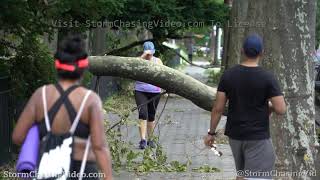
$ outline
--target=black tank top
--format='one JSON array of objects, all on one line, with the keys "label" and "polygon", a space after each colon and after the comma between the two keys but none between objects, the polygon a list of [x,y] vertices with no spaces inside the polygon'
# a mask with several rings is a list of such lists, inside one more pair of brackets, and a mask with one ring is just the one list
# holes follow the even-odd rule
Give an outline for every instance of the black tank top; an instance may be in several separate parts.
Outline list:
[{"label": "black tank top", "polygon": [[[64,104],[68,113],[70,122],[72,124],[77,114],[77,112],[71,103],[69,98],[68,97],[69,94],[74,90],[79,87],[81,86],[77,85],[74,85],[70,87],[65,91],[63,89],[59,83],[55,84],[55,86],[61,95],[48,112],[49,119],[51,125],[54,118],[62,105]],[[74,136],[76,136],[80,138],[87,139],[90,133],[89,130],[89,126],[80,120],[74,133]],[[41,140],[47,133],[47,131],[45,122],[44,117],[39,124],[40,136]]]}]

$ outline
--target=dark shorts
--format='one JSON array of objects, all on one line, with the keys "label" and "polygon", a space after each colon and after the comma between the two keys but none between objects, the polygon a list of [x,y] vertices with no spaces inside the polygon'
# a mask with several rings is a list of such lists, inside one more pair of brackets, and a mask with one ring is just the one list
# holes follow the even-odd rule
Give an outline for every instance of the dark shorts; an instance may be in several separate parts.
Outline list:
[{"label": "dark shorts", "polygon": [[[161,93],[152,93],[137,91],[135,91],[135,98],[137,106],[143,105],[140,107],[138,108],[139,114],[139,119],[146,120],[152,122],[155,120],[155,116],[158,104],[159,104],[160,97],[159,94]],[[155,96],[159,96],[147,104],[141,105],[145,103],[149,100],[155,97]]]},{"label": "dark shorts", "polygon": [[272,179],[272,176],[274,168],[275,159],[275,155],[271,139],[255,140],[237,140],[229,138],[229,141],[234,158],[237,172],[237,176],[241,176],[249,178]]},{"label": "dark shorts", "polygon": [[[87,160],[84,174],[88,177],[83,177],[83,180],[98,180],[103,178],[99,178],[99,173],[96,162],[88,161]],[[80,177],[74,176],[73,176],[72,172],[73,173],[75,174],[80,172],[81,165],[82,161],[74,160],[72,160],[72,164],[70,170],[70,175],[72,176],[67,179],[70,180],[78,180],[79,178]]]}]

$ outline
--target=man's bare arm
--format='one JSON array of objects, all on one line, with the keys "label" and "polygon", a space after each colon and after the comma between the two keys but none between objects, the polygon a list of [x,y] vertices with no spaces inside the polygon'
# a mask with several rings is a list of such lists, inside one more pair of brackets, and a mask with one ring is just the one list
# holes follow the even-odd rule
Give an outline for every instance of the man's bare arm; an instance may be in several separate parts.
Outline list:
[{"label": "man's bare arm", "polygon": [[224,92],[219,92],[218,90],[216,97],[215,103],[212,109],[211,114],[210,132],[213,133],[214,133],[220,120],[222,115],[224,111],[227,100],[227,98]]},{"label": "man's bare arm", "polygon": [[273,112],[278,113],[276,114],[281,115],[285,114],[286,110],[286,106],[285,101],[283,96],[276,96],[271,98],[270,99],[271,105],[269,102],[269,110],[270,108],[271,112]]}]

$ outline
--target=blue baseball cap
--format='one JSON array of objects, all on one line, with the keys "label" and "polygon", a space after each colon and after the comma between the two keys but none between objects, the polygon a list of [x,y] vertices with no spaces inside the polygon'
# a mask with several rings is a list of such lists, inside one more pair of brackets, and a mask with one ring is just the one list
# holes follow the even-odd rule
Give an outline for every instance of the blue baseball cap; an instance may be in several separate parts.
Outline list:
[{"label": "blue baseball cap", "polygon": [[155,53],[155,49],[154,44],[150,41],[148,41],[144,43],[143,46],[144,52],[150,54],[154,54]]},{"label": "blue baseball cap", "polygon": [[261,54],[263,50],[263,41],[261,37],[257,34],[250,34],[245,40],[243,44],[243,49],[246,56],[250,58],[254,58]]}]

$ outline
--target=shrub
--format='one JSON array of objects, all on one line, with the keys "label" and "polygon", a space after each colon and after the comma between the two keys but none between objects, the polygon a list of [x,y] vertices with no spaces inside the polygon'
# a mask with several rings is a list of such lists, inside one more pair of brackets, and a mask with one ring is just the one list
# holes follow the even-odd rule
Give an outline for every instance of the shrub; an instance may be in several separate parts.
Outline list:
[{"label": "shrub", "polygon": [[14,95],[19,99],[24,99],[30,97],[36,89],[44,84],[53,83],[56,79],[56,75],[54,67],[54,62],[50,52],[44,44],[41,44],[36,38],[32,40],[27,40],[23,41],[17,50],[16,55],[11,59],[7,60],[2,64],[8,68],[8,72],[11,80],[11,86],[13,90]]}]

